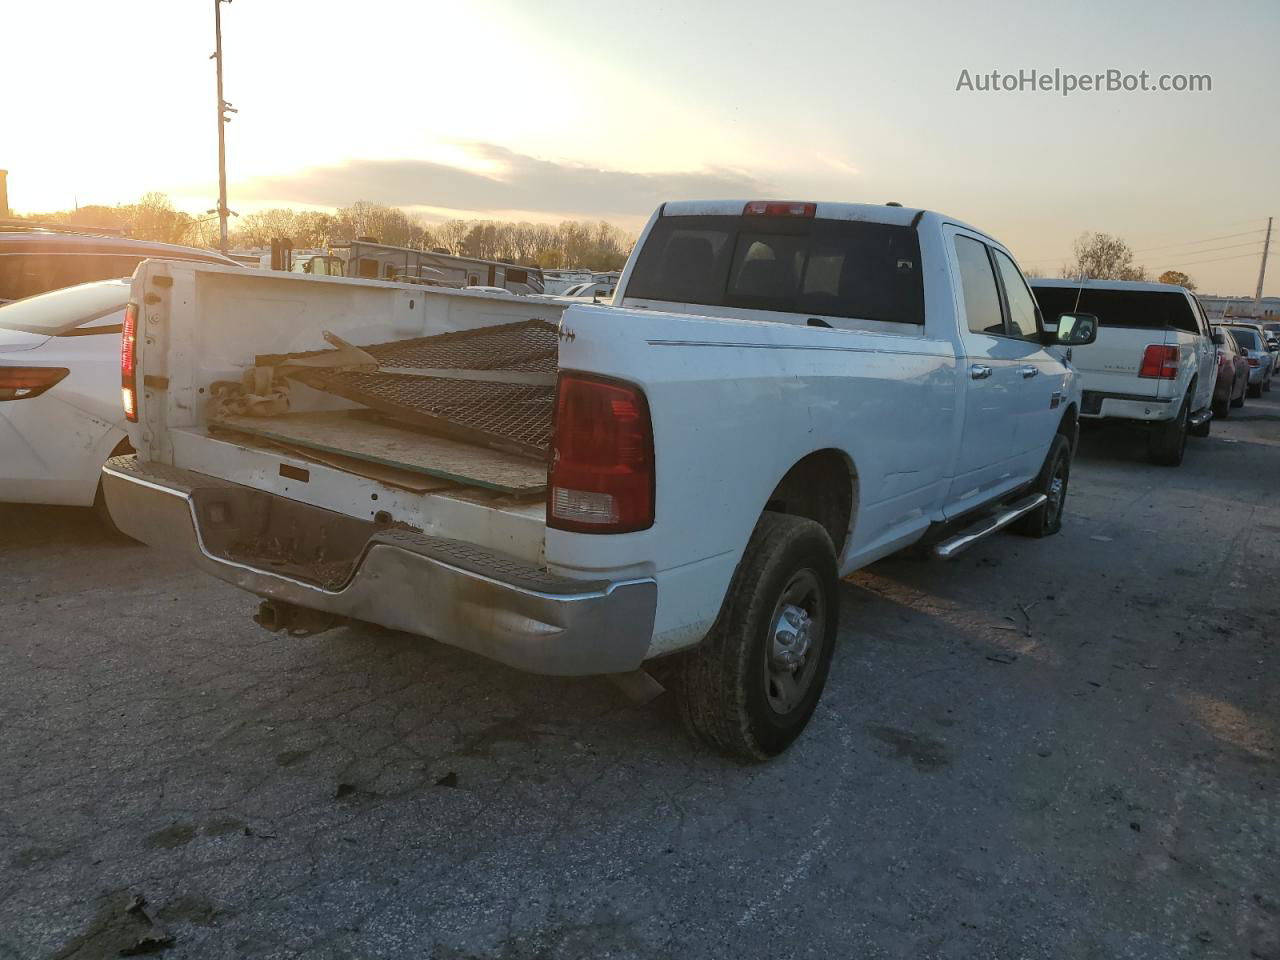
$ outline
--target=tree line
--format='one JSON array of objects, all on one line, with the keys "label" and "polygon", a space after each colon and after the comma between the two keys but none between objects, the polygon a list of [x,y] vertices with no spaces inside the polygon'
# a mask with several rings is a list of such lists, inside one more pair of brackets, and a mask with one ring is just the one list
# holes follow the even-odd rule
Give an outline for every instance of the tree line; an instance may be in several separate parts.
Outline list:
[{"label": "tree line", "polygon": [[[248,213],[231,221],[228,246],[232,249],[266,247],[275,239],[290,239],[295,249],[322,248],[367,236],[386,244],[494,260],[506,260],[550,269],[579,268],[614,271],[622,267],[636,239],[619,228],[604,221],[565,221],[555,224],[482,220],[450,220],[435,224],[398,208],[362,200],[330,213],[281,207]],[[199,218],[175,209],[166,194],[146,193],[138,202],[113,206],[91,205],[69,211],[29,214],[26,219],[81,227],[120,230],[133,238],[217,249],[219,239],[217,218]]]},{"label": "tree line", "polygon": [[[435,225],[400,208],[359,200],[332,213],[280,207],[253,212],[233,220],[229,238],[231,249],[266,247],[276,238],[288,238],[296,249],[329,247],[366,236],[387,244],[493,260],[506,260],[550,269],[581,268],[618,271],[623,265],[636,239],[610,223],[568,220],[555,224],[482,220],[449,220]],[[174,209],[167,195],[151,191],[135,203],[112,206],[92,205],[73,210],[29,215],[27,219],[85,227],[117,229],[139,239],[192,245],[213,249],[218,246],[217,218],[198,218]],[[1122,239],[1105,233],[1084,233],[1074,241],[1073,259],[1061,267],[1060,276],[1078,279],[1082,274],[1094,279],[1149,280],[1153,273],[1135,261],[1132,248]],[[1167,270],[1157,276],[1158,281],[1195,289],[1193,278],[1178,270]]]}]

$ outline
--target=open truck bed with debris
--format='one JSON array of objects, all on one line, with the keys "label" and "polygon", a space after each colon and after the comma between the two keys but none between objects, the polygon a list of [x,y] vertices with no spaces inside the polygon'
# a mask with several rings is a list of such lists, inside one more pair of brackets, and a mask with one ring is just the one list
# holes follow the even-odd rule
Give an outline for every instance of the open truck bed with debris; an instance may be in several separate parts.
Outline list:
[{"label": "open truck bed with debris", "polygon": [[[712,744],[737,756],[759,759],[781,751],[805,727],[821,693],[835,640],[838,576],[927,537],[944,556],[1016,520],[1038,537],[1058,529],[1080,395],[1073,374],[1047,347],[1059,341],[1054,330],[1018,331],[1005,302],[1030,297],[1008,253],[984,235],[928,211],[841,204],[720,202],[664,204],[644,231],[608,306],[351,279],[267,274],[149,260],[135,272],[123,333],[122,388],[136,455],[109,461],[103,491],[116,525],[133,537],[191,558],[204,569],[263,598],[263,624],[313,629],[345,617],[418,633],[530,671],[567,675],[630,673],[652,658],[678,652],[681,701],[690,726]],[[978,303],[998,314],[965,317]]]}]

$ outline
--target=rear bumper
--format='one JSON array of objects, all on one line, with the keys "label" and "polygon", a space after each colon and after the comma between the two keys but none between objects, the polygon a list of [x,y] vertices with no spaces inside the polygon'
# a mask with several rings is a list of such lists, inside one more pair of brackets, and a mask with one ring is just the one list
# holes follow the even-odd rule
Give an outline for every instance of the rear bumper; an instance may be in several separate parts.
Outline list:
[{"label": "rear bumper", "polygon": [[[624,672],[639,667],[651,644],[657,589],[654,580],[585,581],[557,576],[517,558],[456,541],[374,524],[214,478],[129,457],[110,459],[103,468],[103,489],[114,523],[129,536],[187,558],[206,571],[261,597],[426,636],[529,672],[556,675],[585,675]],[[248,531],[253,531],[254,546],[244,544]]]},{"label": "rear bumper", "polygon": [[1086,390],[1082,393],[1081,417],[1097,419],[1105,418],[1128,419],[1142,421],[1160,421],[1173,419],[1178,414],[1180,407],[1179,398],[1161,399],[1131,394]]}]

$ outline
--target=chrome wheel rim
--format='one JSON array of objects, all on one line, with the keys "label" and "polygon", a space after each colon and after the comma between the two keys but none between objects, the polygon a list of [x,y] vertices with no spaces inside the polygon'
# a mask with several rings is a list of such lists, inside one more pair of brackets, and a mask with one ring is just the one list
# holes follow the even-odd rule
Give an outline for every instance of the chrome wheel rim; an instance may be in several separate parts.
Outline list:
[{"label": "chrome wheel rim", "polygon": [[806,697],[817,672],[825,637],[826,611],[816,572],[806,568],[795,573],[788,581],[776,602],[766,640],[763,676],[764,690],[767,701],[775,713],[785,715],[794,711]]}]

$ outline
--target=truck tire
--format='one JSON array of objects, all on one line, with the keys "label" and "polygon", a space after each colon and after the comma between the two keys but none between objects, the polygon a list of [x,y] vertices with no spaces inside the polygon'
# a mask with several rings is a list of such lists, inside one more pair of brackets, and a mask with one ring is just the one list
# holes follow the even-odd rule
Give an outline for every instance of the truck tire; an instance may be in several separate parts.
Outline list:
[{"label": "truck tire", "polygon": [[1262,394],[1262,384],[1249,384],[1246,393],[1249,398],[1259,398]]},{"label": "truck tire", "polygon": [[1181,404],[1177,416],[1173,419],[1152,427],[1148,440],[1148,448],[1149,458],[1154,464],[1166,466],[1178,466],[1182,463],[1187,440],[1189,409],[1192,394],[1190,390]]},{"label": "truck tire", "polygon": [[1060,532],[1069,482],[1071,462],[1071,444],[1067,437],[1057,433],[1032,491],[1045,494],[1048,499],[1043,506],[1016,521],[1012,528],[1014,533],[1040,539]]},{"label": "truck tire", "polygon": [[718,751],[744,761],[759,762],[780,754],[799,736],[811,718],[827,678],[836,636],[838,605],[836,554],[825,528],[810,520],[786,514],[766,512],[761,516],[731,582],[717,621],[699,647],[683,656],[679,684],[681,710],[687,729]]}]

